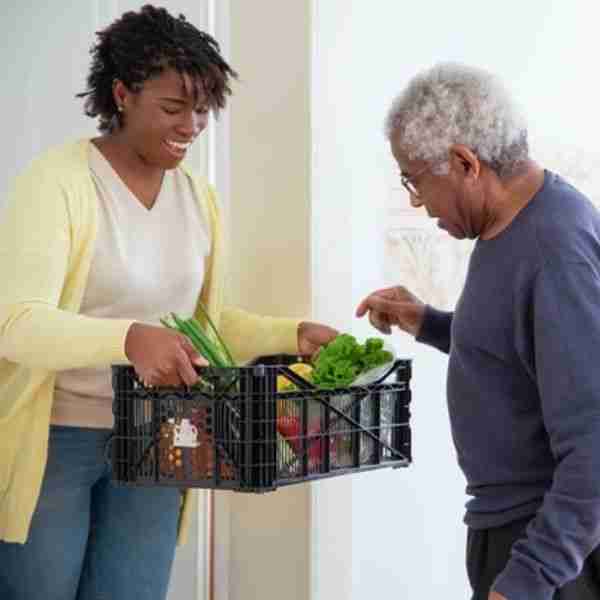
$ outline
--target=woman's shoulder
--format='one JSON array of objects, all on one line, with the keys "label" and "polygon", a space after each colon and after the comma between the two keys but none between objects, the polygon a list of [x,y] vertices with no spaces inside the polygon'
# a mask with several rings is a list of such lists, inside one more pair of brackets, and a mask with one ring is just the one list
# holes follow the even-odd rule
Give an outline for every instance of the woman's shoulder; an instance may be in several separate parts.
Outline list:
[{"label": "woman's shoulder", "polygon": [[206,177],[197,172],[185,163],[181,163],[178,168],[185,177],[186,177],[190,184],[194,194],[201,205],[205,206],[211,210],[217,209],[217,196],[215,190]]},{"label": "woman's shoulder", "polygon": [[88,215],[84,218],[91,219],[91,212],[82,209],[91,207],[89,189],[90,182],[88,157],[89,147],[89,140],[78,140],[48,148],[32,160],[16,177],[9,192],[7,206],[22,214],[26,214],[31,210],[33,215],[43,213],[47,215],[47,220],[52,221],[51,215],[62,218],[68,214],[70,219],[75,214]]},{"label": "woman's shoulder", "polygon": [[88,175],[89,171],[88,155],[90,143],[88,139],[78,139],[50,147],[33,159],[20,174],[20,177],[42,179],[46,181],[50,178],[59,181],[63,184],[69,180]]},{"label": "woman's shoulder", "polygon": [[188,180],[196,192],[201,193],[208,193],[211,188],[211,186],[207,178],[196,171],[186,163],[182,162],[177,168]]}]

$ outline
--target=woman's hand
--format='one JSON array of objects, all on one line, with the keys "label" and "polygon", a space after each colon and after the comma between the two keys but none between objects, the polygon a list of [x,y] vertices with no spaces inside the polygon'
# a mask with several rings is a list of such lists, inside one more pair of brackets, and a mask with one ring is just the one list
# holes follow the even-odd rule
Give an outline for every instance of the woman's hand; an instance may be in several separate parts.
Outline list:
[{"label": "woman's hand", "polygon": [[207,362],[195,349],[187,337],[180,333],[164,327],[135,323],[129,328],[125,342],[125,354],[132,363],[138,376],[145,386],[176,386],[185,385],[190,386],[196,383],[199,378],[193,366],[207,366]]},{"label": "woman's hand", "polygon": [[356,312],[356,317],[362,317],[368,312],[369,320],[374,327],[384,334],[391,334],[391,326],[397,326],[404,331],[414,336],[418,334],[424,318],[425,306],[420,300],[405,288],[400,286],[377,290],[365,298],[358,306]]},{"label": "woman's hand", "polygon": [[337,330],[328,326],[312,322],[301,322],[298,328],[298,350],[299,354],[307,356],[312,356],[322,347],[334,339],[339,333]]}]

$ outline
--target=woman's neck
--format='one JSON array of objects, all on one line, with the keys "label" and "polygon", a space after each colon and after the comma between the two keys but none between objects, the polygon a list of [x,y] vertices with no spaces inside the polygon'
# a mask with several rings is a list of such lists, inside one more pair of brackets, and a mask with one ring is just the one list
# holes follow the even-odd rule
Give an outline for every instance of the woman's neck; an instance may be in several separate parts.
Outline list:
[{"label": "woman's neck", "polygon": [[102,154],[129,189],[146,208],[151,209],[160,191],[164,175],[165,169],[148,164],[124,135],[116,132],[92,139],[92,143]]}]

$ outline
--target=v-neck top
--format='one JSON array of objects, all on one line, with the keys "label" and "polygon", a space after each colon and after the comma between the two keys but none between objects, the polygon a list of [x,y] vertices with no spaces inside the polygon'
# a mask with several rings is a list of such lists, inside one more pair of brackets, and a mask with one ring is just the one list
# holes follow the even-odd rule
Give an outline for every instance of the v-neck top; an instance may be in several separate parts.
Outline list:
[{"label": "v-neck top", "polygon": [[[159,325],[161,319],[172,311],[188,317],[195,312],[204,279],[205,262],[210,250],[210,236],[208,224],[204,223],[188,177],[181,169],[166,171],[156,200],[151,209],[146,208],[136,197],[97,148],[91,143],[90,170],[97,194],[98,208],[98,233],[88,280],[81,306],[81,314],[100,318],[124,318]],[[55,395],[51,419],[51,424],[97,428],[111,428],[113,424],[111,374],[109,368],[83,368],[57,372]]]}]

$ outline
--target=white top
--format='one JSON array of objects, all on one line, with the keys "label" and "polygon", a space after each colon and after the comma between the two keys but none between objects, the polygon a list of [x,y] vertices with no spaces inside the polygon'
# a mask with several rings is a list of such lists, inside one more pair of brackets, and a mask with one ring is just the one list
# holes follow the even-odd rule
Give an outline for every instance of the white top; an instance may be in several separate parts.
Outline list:
[{"label": "white top", "polygon": [[[107,318],[128,318],[151,324],[159,324],[159,319],[173,312],[187,317],[194,314],[203,283],[206,259],[210,250],[210,229],[204,222],[188,177],[180,168],[165,172],[161,188],[153,207],[149,210],[136,198],[98,149],[91,144],[90,167],[98,198],[98,233],[87,285],[82,302],[81,313],[88,316]],[[51,424],[98,428],[113,428],[112,403],[113,396],[110,367],[67,370],[57,374]]]}]

